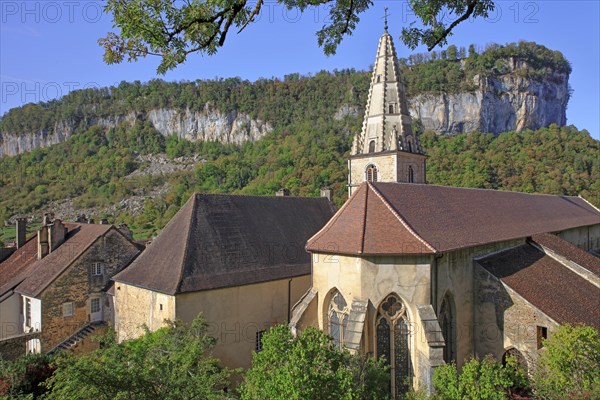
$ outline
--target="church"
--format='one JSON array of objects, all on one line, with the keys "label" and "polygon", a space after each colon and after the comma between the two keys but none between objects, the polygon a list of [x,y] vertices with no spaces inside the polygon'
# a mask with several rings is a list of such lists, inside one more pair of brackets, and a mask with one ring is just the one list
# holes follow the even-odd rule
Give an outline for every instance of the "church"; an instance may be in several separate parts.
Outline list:
[{"label": "church", "polygon": [[470,357],[491,354],[500,360],[508,354],[515,355],[525,367],[531,367],[543,342],[561,323],[584,323],[600,330],[600,210],[583,198],[426,185],[426,158],[408,111],[406,95],[393,41],[386,27],[378,46],[362,129],[355,137],[348,163],[348,201],[337,211],[324,191],[322,198],[267,197],[195,194],[140,256],[114,278],[115,327],[120,341],[143,334],[142,324],[154,330],[164,325],[164,319],[190,320],[202,312],[217,343],[215,354],[228,367],[250,367],[252,352],[261,350],[261,335],[274,324],[288,324],[295,333],[312,325],[328,333],[339,347],[387,360],[391,369],[390,388],[397,399],[411,387],[431,388],[435,367],[454,361],[459,367]]}]

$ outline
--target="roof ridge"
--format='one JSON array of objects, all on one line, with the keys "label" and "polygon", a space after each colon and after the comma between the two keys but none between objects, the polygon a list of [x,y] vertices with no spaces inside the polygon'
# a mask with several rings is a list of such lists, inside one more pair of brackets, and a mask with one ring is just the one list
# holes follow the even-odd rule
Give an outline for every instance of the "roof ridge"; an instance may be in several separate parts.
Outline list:
[{"label": "roof ridge", "polygon": [[[527,195],[538,196],[554,197],[559,198],[580,198],[585,201],[589,203],[587,200],[579,195],[578,196],[568,195],[562,195],[543,193],[531,193],[519,191],[508,190],[504,190],[488,188],[482,188],[464,187],[441,185],[437,184],[421,183],[393,182],[373,182],[377,185],[383,184],[386,185],[403,185],[418,186],[437,187],[450,189],[457,190],[465,190],[482,191],[502,193],[511,193]],[[593,207],[600,211],[597,207]]]},{"label": "roof ridge", "polygon": [[[589,201],[583,197],[579,194],[577,197],[581,199],[588,204],[597,211],[600,212],[600,208],[597,207]],[[575,197],[574,195],[573,197]]]},{"label": "roof ridge", "polygon": [[[312,242],[318,241],[321,236],[322,236],[330,229],[334,222],[338,220],[340,216],[353,200],[353,198],[359,193],[361,186],[351,197],[343,204],[341,208],[334,213],[334,214],[324,226],[311,237],[307,241],[305,248],[309,246],[307,245]],[[333,210],[335,211],[331,202],[330,203]]]},{"label": "roof ridge", "polygon": [[[192,207],[191,214],[190,218],[187,218],[187,231],[185,241],[185,245],[183,253],[183,257],[181,261],[181,266],[179,276],[175,290],[174,294],[180,292],[183,280],[186,261],[188,254],[191,230],[192,221],[195,217],[197,205],[198,204],[197,197],[200,193],[194,193],[189,201],[192,201]],[[174,217],[172,221],[175,219]]]},{"label": "roof ridge", "polygon": [[437,250],[418,234],[404,219],[387,200],[371,182],[367,182],[369,188],[371,188],[374,192],[384,204],[408,231],[411,234],[428,248],[435,253],[437,253]]}]

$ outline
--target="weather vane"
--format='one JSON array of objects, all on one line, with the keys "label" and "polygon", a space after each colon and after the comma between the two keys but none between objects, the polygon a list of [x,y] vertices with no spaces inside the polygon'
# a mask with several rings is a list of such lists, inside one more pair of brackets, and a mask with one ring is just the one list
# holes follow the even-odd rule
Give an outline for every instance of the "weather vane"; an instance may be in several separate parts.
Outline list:
[{"label": "weather vane", "polygon": [[388,16],[390,16],[390,14],[388,14],[388,6],[384,7],[384,28],[386,32],[388,29]]}]

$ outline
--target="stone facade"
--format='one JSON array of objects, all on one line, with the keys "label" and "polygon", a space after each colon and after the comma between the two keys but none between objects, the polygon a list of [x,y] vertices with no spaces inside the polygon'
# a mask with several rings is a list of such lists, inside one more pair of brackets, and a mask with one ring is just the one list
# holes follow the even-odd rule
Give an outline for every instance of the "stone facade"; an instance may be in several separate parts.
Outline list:
[{"label": "stone facade", "polygon": [[277,324],[289,323],[291,308],[310,287],[310,275],[293,278],[226,288],[177,294],[172,296],[118,282],[115,285],[115,299],[116,315],[115,328],[120,341],[137,337],[143,333],[145,326],[152,331],[165,326],[165,320],[179,320],[190,323],[198,314],[203,314],[208,326],[208,334],[218,339],[213,354],[221,360],[222,364],[231,367],[250,367],[253,352],[256,348],[257,333]]},{"label": "stone facade", "polygon": [[[103,321],[105,309],[109,306],[108,299],[104,290],[108,284],[111,276],[128,265],[140,251],[117,230],[112,228],[105,235],[99,238],[53,282],[49,284],[40,296],[42,303],[42,351],[48,351],[68,338],[77,331],[94,320]],[[100,300],[100,315],[91,315],[91,301],[94,297]],[[102,273],[94,276],[92,269],[95,263],[101,263]],[[63,307],[68,303],[72,303],[72,315],[65,315]],[[67,241],[63,246],[70,246]]]}]

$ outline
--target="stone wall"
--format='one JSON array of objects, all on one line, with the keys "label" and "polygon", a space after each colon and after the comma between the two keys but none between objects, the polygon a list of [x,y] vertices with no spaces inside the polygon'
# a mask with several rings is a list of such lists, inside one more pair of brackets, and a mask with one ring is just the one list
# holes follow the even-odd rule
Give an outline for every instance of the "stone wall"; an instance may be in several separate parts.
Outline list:
[{"label": "stone wall", "polygon": [[0,360],[13,360],[21,356],[26,354],[26,344],[29,340],[38,339],[40,336],[40,332],[35,332],[33,333],[25,334],[6,339],[0,340]]},{"label": "stone wall", "polygon": [[[40,297],[42,301],[42,351],[48,351],[68,338],[74,333],[90,322],[90,296],[93,295],[101,299],[101,306],[105,305],[106,295],[102,292],[113,274],[121,270],[131,262],[140,251],[115,228],[111,228],[105,235],[99,238],[64,272],[42,292]],[[104,267],[104,273],[100,276],[92,276],[91,270],[92,264],[100,261]],[[73,302],[73,316],[63,316],[63,304]],[[58,251],[69,251],[64,246],[70,246],[67,241]]]}]

